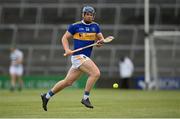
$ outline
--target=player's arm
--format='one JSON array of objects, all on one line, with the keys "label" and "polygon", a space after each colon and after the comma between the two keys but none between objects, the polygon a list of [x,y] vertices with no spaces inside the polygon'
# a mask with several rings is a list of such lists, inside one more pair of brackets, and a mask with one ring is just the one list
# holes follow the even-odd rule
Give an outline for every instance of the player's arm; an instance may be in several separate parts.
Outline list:
[{"label": "player's arm", "polygon": [[69,47],[69,41],[67,41],[71,38],[72,38],[71,32],[70,34],[68,31],[66,31],[61,40],[62,42],[63,47],[65,51],[65,52],[67,55],[72,54],[72,51]]},{"label": "player's arm", "polygon": [[17,64],[22,64],[23,63],[23,59],[21,58],[17,60]]},{"label": "player's arm", "polygon": [[18,58],[16,62],[18,64],[23,64],[23,53],[20,53],[18,56]]},{"label": "player's arm", "polygon": [[104,37],[102,33],[98,33],[97,36],[97,40],[98,44],[97,47],[101,47],[103,45],[103,41]]}]

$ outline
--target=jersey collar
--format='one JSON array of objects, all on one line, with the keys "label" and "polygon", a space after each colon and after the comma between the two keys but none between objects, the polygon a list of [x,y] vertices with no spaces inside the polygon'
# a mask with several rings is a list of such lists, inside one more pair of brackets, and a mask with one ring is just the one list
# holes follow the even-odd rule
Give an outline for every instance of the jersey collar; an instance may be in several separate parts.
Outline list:
[{"label": "jersey collar", "polygon": [[91,25],[92,23],[92,22],[89,24],[85,23],[83,19],[81,22],[86,25]]}]

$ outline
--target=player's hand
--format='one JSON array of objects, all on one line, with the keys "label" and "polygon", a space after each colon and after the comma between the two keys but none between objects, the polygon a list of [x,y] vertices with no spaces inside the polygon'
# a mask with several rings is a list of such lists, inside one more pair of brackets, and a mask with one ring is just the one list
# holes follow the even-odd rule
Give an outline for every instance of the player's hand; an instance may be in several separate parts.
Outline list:
[{"label": "player's hand", "polygon": [[22,64],[22,61],[21,60],[17,60],[16,63],[17,64]]},{"label": "player's hand", "polygon": [[73,54],[72,50],[71,49],[67,49],[66,51],[65,49],[65,55],[64,53],[65,56]]},{"label": "player's hand", "polygon": [[97,43],[98,44],[95,46],[100,47],[103,45],[103,40],[98,40]]}]

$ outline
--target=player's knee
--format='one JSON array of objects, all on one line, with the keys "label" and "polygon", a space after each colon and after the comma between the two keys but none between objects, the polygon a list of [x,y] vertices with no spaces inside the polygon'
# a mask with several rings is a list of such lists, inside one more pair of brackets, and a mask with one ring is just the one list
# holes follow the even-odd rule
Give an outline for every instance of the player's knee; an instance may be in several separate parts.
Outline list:
[{"label": "player's knee", "polygon": [[95,79],[99,79],[100,75],[100,71],[99,71],[92,73],[93,77],[95,77]]}]

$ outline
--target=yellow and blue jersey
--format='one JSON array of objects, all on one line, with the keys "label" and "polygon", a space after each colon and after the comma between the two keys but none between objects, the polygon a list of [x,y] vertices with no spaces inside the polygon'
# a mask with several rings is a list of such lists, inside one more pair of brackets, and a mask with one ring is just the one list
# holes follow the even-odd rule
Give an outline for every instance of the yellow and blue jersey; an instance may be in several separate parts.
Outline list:
[{"label": "yellow and blue jersey", "polygon": [[[69,31],[73,36],[74,45],[74,49],[76,49],[89,45],[94,43],[97,38],[96,37],[97,34],[100,33],[100,29],[98,24],[94,22],[93,22],[89,24],[86,24],[82,22],[84,21],[80,21],[78,22],[77,22],[73,24],[69,25],[68,29],[68,33]],[[72,55],[76,55],[83,54],[89,57],[91,56],[92,48],[92,47],[85,49],[75,53]]]}]

